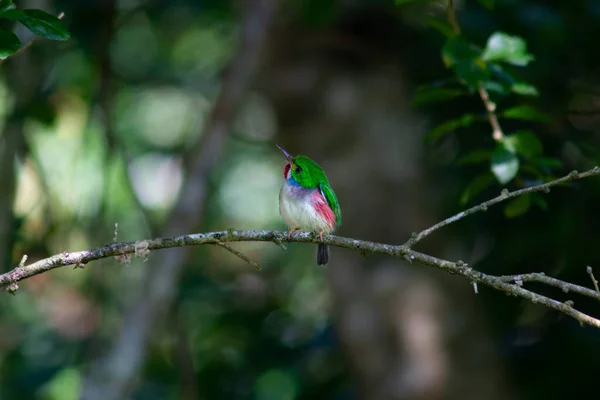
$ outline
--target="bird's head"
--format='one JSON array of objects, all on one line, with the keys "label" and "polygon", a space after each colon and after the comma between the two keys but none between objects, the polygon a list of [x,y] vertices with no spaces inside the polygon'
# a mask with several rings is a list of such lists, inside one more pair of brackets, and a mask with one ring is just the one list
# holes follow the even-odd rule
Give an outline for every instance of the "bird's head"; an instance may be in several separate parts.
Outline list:
[{"label": "bird's head", "polygon": [[288,161],[284,167],[284,177],[289,183],[296,184],[306,188],[315,188],[326,178],[322,169],[319,165],[309,158],[301,155],[293,157],[284,149],[280,145],[276,145]]}]

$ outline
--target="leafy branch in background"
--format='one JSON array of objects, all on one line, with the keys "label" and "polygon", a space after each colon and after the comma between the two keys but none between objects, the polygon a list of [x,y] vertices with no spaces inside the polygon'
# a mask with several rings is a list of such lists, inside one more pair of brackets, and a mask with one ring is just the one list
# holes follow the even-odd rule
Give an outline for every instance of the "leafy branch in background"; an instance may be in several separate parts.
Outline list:
[{"label": "leafy branch in background", "polygon": [[[562,302],[527,289],[523,288],[524,283],[535,282],[561,289],[565,294],[570,292],[600,300],[600,293],[597,288],[597,283],[590,266],[585,270],[592,280],[594,290],[537,273],[505,276],[495,276],[476,271],[460,260],[455,262],[438,258],[412,250],[412,246],[439,229],[501,202],[537,192],[549,193],[550,187],[576,180],[600,175],[600,168],[596,167],[581,173],[574,171],[562,178],[543,184],[511,192],[504,190],[499,196],[453,216],[419,233],[415,233],[409,241],[402,245],[385,244],[331,235],[323,235],[323,242],[329,245],[357,251],[364,256],[368,253],[379,253],[433,267],[463,277],[473,284],[474,290],[478,293],[477,284],[486,285],[510,295],[520,297],[556,310],[574,318],[581,323],[600,328],[600,320],[575,309],[573,300]],[[132,253],[145,260],[152,250],[199,245],[215,245],[223,248],[259,270],[260,266],[245,255],[225,244],[231,242],[250,242],[255,241],[272,242],[285,249],[283,242],[320,243],[319,237],[316,233],[296,232],[290,238],[286,232],[225,230],[227,231],[191,234],[175,237],[128,242],[115,243],[99,248],[71,253],[65,252],[25,265],[28,257],[24,256],[19,266],[10,271],[0,275],[0,286],[5,286],[9,292],[14,293],[18,288],[17,282],[35,275],[43,273],[59,267],[72,266],[76,269],[85,267],[88,262],[105,258],[114,257],[120,264],[130,264]]]},{"label": "leafy branch in background", "polygon": [[[497,101],[510,99],[510,96],[535,97],[539,95],[535,86],[518,78],[516,69],[526,67],[535,57],[528,52],[526,41],[522,38],[502,32],[495,32],[490,35],[484,49],[472,43],[462,33],[455,14],[453,0],[447,0],[446,5],[446,23],[432,20],[428,23],[446,38],[441,52],[444,65],[454,72],[454,78],[448,81],[423,85],[417,91],[412,103],[418,106],[426,106],[470,95],[479,95],[485,109],[485,115],[468,113],[441,123],[426,135],[425,142],[432,143],[454,131],[475,126],[479,122],[485,122],[491,126],[491,135],[481,135],[476,138],[482,147],[469,151],[458,159],[458,165],[488,165],[485,171],[474,177],[464,190],[460,202],[463,206],[495,182],[503,186],[513,182],[519,187],[526,187],[555,179],[551,172],[563,166],[559,160],[544,155],[543,146],[537,135],[530,130],[504,131],[500,123],[500,119],[547,123],[552,119],[529,104],[521,103],[499,111]],[[504,210],[506,217],[515,217],[523,214],[534,204],[546,210],[546,201],[535,193],[509,201]],[[481,4],[489,9],[493,8],[493,0],[479,0]]]},{"label": "leafy branch in background", "polygon": [[[51,40],[63,41],[70,39],[70,33],[60,20],[63,15],[56,17],[38,9],[30,9],[18,10],[12,0],[0,0],[0,19],[17,21],[29,29],[34,35]],[[17,36],[11,31],[0,27],[0,60],[3,60],[12,55],[24,50],[34,42],[32,41],[27,44],[22,46],[21,42]]]}]

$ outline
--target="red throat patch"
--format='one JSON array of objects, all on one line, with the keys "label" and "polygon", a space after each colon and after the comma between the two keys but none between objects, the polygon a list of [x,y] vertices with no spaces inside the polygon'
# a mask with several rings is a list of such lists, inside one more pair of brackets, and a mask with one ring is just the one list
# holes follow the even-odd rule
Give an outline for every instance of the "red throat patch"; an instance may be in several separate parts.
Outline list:
[{"label": "red throat patch", "polygon": [[290,170],[291,166],[290,167],[290,163],[287,163],[284,167],[284,178],[286,179],[288,178],[288,174]]}]

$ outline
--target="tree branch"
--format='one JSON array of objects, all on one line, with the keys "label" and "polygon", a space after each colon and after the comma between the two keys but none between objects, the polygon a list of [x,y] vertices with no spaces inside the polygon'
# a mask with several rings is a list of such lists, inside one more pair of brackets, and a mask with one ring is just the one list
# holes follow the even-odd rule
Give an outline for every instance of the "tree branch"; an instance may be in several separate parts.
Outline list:
[{"label": "tree branch", "polygon": [[497,277],[500,280],[506,282],[512,282],[520,286],[522,286],[524,282],[536,282],[545,284],[554,287],[559,288],[566,293],[572,292],[593,298],[600,301],[600,293],[585,287],[574,284],[572,284],[547,276],[543,273],[529,273],[527,274],[523,274]]},{"label": "tree branch", "polygon": [[[534,303],[538,303],[554,309],[572,317],[581,323],[600,328],[600,320],[574,309],[570,302],[561,302],[523,288],[523,282],[537,282],[560,288],[564,291],[577,293],[600,300],[600,295],[589,289],[537,273],[509,276],[493,276],[474,270],[462,261],[452,262],[415,251],[404,245],[392,245],[332,235],[323,235],[323,242],[331,246],[355,250],[362,254],[369,253],[383,254],[443,270],[449,273],[461,276],[469,281],[488,286],[508,294],[526,299]],[[320,243],[319,235],[309,232],[296,232],[288,239],[287,232],[243,230],[227,230],[223,231],[192,234],[168,238],[160,238],[144,241],[115,243],[95,249],[71,253],[61,253],[25,266],[16,268],[0,276],[0,285],[6,286],[35,275],[64,266],[80,266],[95,260],[126,254],[135,254],[137,248],[141,246],[150,251],[169,248],[209,244],[216,245],[232,242],[271,242],[278,244],[283,241],[303,243]]]},{"label": "tree branch", "polygon": [[418,233],[413,234],[411,238],[403,245],[411,247],[423,239],[439,229],[475,213],[482,211],[486,211],[491,206],[512,198],[529,193],[538,192],[542,192],[549,193],[551,187],[559,185],[567,182],[600,174],[600,168],[597,166],[591,169],[582,173],[574,171],[563,177],[540,185],[533,186],[510,192],[505,188],[500,195],[494,198],[461,212],[446,219]]},{"label": "tree branch", "polygon": [[[547,193],[551,187],[571,181],[600,174],[600,168],[596,167],[581,174],[574,170],[566,176],[544,184],[510,192],[504,189],[501,195],[453,216],[415,235],[403,245],[391,245],[331,235],[323,235],[323,242],[329,245],[354,250],[362,253],[379,253],[429,266],[462,276],[472,283],[476,292],[477,284],[482,284],[498,290],[554,309],[572,317],[581,323],[600,328],[600,321],[575,309],[570,301],[564,303],[523,288],[524,282],[535,282],[558,288],[566,293],[571,292],[600,300],[600,292],[547,276],[542,273],[534,273],[505,276],[493,276],[474,270],[462,261],[452,262],[411,250],[411,246],[443,227],[507,199],[534,192],[543,191]],[[100,248],[72,253],[65,252],[27,265],[23,262],[16,268],[0,276],[0,284],[13,293],[18,287],[17,282],[32,276],[63,266],[73,266],[80,267],[91,261],[106,258],[131,254],[146,257],[151,250],[209,244],[222,247],[259,269],[259,265],[225,243],[231,242],[254,241],[272,242],[285,249],[281,242],[319,243],[318,234],[306,232],[296,232],[289,238],[286,232],[241,230],[227,230],[218,232],[202,233],[132,242],[113,243]],[[139,254],[140,247],[144,249],[143,254]],[[587,269],[589,275],[592,268]]]}]

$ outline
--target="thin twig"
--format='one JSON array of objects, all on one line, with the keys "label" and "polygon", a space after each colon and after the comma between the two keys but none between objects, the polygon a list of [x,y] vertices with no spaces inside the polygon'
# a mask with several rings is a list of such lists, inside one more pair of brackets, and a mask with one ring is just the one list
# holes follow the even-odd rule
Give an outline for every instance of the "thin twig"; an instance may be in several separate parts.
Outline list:
[{"label": "thin twig", "polygon": [[600,298],[600,290],[598,285],[598,281],[595,279],[592,268],[591,266],[587,266],[586,270],[591,279],[592,280],[595,291],[599,296]]},{"label": "thin twig", "polygon": [[550,187],[566,183],[567,182],[600,174],[600,168],[596,166],[592,169],[582,173],[574,171],[563,177],[546,183],[510,192],[504,189],[500,195],[492,199],[461,212],[438,223],[412,236],[404,245],[408,247],[412,246],[439,229],[445,226],[455,222],[475,213],[482,211],[487,211],[488,208],[496,204],[515,197],[529,193],[536,192],[542,192],[549,193]]},{"label": "thin twig", "polygon": [[482,83],[479,83],[479,87],[478,89],[482,102],[483,102],[487,112],[489,121],[493,131],[492,134],[493,139],[497,141],[502,141],[504,138],[504,134],[498,120],[497,116],[495,112],[496,108],[496,103],[492,102],[486,89],[484,88]]},{"label": "thin twig", "polygon": [[[489,122],[492,128],[492,138],[497,141],[503,141],[504,135],[498,120],[496,113],[496,105],[490,98],[489,94],[481,82],[478,85],[478,92],[487,112]],[[456,35],[460,35],[460,26],[457,20],[453,0],[448,0],[446,9],[448,22],[451,27],[454,34]]]},{"label": "thin twig", "polygon": [[238,257],[252,266],[257,270],[261,270],[262,268],[259,264],[252,260],[248,257],[242,253],[223,242],[219,242],[215,244],[221,247]]},{"label": "thin twig", "polygon": [[526,274],[505,276],[499,276],[498,279],[507,282],[514,282],[520,286],[525,282],[535,282],[558,288],[567,293],[572,292],[599,300],[600,300],[600,292],[598,292],[582,286],[565,282],[558,279],[547,276],[543,273],[530,273]]},{"label": "thin twig", "polygon": [[446,8],[447,14],[447,20],[451,27],[453,32],[456,36],[460,34],[460,26],[457,21],[454,7],[454,3],[453,0],[448,0],[448,3]]},{"label": "thin twig", "polygon": [[23,255],[21,260],[19,264],[19,268],[23,268],[23,267],[25,264],[28,258],[27,254]]}]

